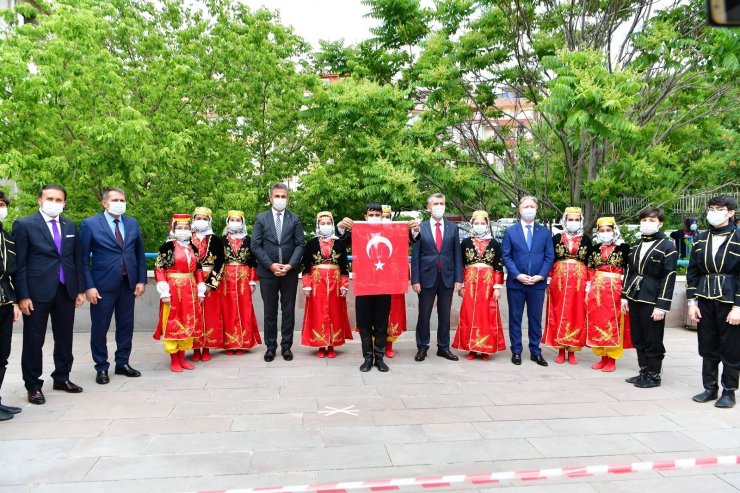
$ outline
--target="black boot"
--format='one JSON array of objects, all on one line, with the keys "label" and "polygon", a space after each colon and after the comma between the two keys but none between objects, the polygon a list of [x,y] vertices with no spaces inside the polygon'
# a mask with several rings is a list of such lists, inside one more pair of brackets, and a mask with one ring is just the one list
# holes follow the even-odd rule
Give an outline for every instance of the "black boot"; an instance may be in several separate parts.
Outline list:
[{"label": "black boot", "polygon": [[382,354],[382,352],[381,355],[375,354],[375,359],[374,364],[380,372],[388,372],[389,368],[387,364],[385,364]]},{"label": "black boot", "polygon": [[642,375],[641,377],[634,385],[639,388],[650,388],[659,387],[661,384],[661,374],[662,360],[655,358],[648,358],[647,363],[647,372]]},{"label": "black boot", "polygon": [[373,355],[368,355],[370,356],[366,356],[363,363],[359,368],[361,372],[366,372],[370,371],[373,365]]},{"label": "black boot", "polygon": [[360,371],[365,372],[369,372],[373,365],[373,340],[371,336],[363,337],[361,333],[361,343],[364,360],[363,364],[360,367]]},{"label": "black boot", "polygon": [[740,370],[728,367],[723,365],[722,382],[723,391],[721,396],[715,404],[715,407],[720,408],[733,408],[736,402],[735,397],[735,392],[738,388],[738,381],[740,374]]},{"label": "black boot", "polygon": [[643,375],[647,373],[648,368],[647,367],[647,359],[643,351],[637,350],[637,356],[639,368],[639,374],[624,380],[628,383],[634,384],[641,380]]},{"label": "black boot", "polygon": [[699,403],[705,403],[717,399],[718,395],[718,382],[717,378],[718,374],[718,361],[714,361],[707,358],[703,358],[702,375],[703,384],[705,391],[692,397],[692,400]]}]

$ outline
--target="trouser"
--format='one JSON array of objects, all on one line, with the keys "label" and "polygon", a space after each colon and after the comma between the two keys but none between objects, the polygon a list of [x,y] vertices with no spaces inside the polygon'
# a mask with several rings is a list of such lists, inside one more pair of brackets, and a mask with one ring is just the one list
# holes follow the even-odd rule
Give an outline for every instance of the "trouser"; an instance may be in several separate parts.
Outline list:
[{"label": "trouser", "polygon": [[260,292],[263,300],[264,318],[264,338],[267,349],[274,351],[277,347],[277,333],[278,305],[280,305],[281,313],[281,340],[280,344],[283,351],[291,348],[293,339],[295,316],[294,316],[296,296],[298,284],[297,270],[292,269],[284,276],[266,276],[260,278]]},{"label": "trouser", "polygon": [[165,353],[172,354],[192,349],[193,345],[193,341],[192,337],[187,339],[176,340],[166,339],[163,340],[164,347]]},{"label": "trouser", "polygon": [[435,299],[437,302],[438,325],[437,330],[437,345],[440,350],[448,350],[450,345],[450,319],[452,300],[454,292],[454,286],[449,288],[444,285],[441,272],[438,272],[434,286],[429,288],[422,287],[419,296],[419,312],[416,330],[416,341],[418,350],[428,349],[430,342],[430,325],[431,315]]},{"label": "trouser", "polygon": [[545,295],[545,289],[533,286],[525,286],[521,288],[507,288],[507,298],[509,310],[509,334],[512,354],[522,354],[522,322],[525,304],[527,308],[528,324],[528,347],[531,355],[536,356],[541,355],[540,343],[542,338],[542,314]]},{"label": "trouser", "polygon": [[663,343],[665,323],[665,319],[658,321],[653,321],[652,316],[654,306],[650,304],[629,300],[628,304],[631,329],[631,336],[633,345],[638,352],[644,354],[647,359],[654,359],[662,361],[666,352]]},{"label": "trouser", "polygon": [[0,306],[0,390],[2,387],[7,366],[11,351],[12,332],[13,324],[13,314],[14,312],[12,304]]},{"label": "trouser", "polygon": [[391,295],[369,295],[365,296],[357,296],[355,302],[356,320],[360,335],[362,347],[363,357],[367,359],[373,356],[382,357],[385,351],[386,346],[388,319],[390,311],[391,301]]},{"label": "trouser", "polygon": [[116,344],[115,359],[115,366],[118,368],[128,364],[132,348],[132,342],[134,326],[134,311],[135,299],[134,290],[130,287],[128,277],[123,277],[118,287],[112,291],[100,292],[101,297],[96,304],[90,304],[91,325],[90,344],[96,371],[105,371],[109,370],[107,336],[114,313],[116,326],[115,335]]},{"label": "trouser", "polygon": [[726,321],[733,305],[703,298],[698,298],[698,305],[701,315],[697,329],[698,347],[699,355],[703,357],[702,378],[706,390],[714,390],[718,389],[718,366],[722,361],[723,367],[721,380],[722,386],[725,390],[736,390],[738,386],[738,370],[740,370],[740,330]]}]

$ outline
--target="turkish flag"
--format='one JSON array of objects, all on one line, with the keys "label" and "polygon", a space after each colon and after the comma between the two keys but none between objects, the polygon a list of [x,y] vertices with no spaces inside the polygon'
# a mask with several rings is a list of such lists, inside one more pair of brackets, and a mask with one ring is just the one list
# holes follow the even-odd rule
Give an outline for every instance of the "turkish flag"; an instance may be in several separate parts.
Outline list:
[{"label": "turkish flag", "polygon": [[352,228],[352,246],[353,262],[352,266],[355,296],[386,294],[399,294],[406,293],[408,289],[409,273],[408,257],[409,233],[408,223],[403,222],[394,222],[374,223],[354,221]]}]

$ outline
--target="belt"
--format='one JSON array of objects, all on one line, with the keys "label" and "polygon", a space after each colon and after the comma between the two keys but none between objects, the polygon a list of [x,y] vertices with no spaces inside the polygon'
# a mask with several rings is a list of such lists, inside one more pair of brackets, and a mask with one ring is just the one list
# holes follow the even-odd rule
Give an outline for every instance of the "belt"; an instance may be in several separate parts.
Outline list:
[{"label": "belt", "polygon": [[168,273],[166,274],[168,278],[177,279],[194,279],[194,274],[190,273]]},{"label": "belt", "polygon": [[339,267],[338,265],[330,264],[320,264],[312,266],[319,269],[330,269],[334,270],[335,269],[339,269]]},{"label": "belt", "polygon": [[580,262],[574,259],[565,259],[557,262],[565,263],[582,264],[582,262]]},{"label": "belt", "polygon": [[617,273],[612,272],[600,271],[596,271],[595,276],[598,277],[603,277],[617,279],[621,279],[622,275]]},{"label": "belt", "polygon": [[246,265],[238,261],[230,261],[225,264],[227,265],[235,266]]},{"label": "belt", "polygon": [[482,262],[478,262],[476,263],[475,263],[468,265],[468,267],[485,268],[492,268],[492,266],[488,264]]},{"label": "belt", "polygon": [[214,267],[209,265],[207,266],[202,266],[202,271],[206,273],[211,273]]}]

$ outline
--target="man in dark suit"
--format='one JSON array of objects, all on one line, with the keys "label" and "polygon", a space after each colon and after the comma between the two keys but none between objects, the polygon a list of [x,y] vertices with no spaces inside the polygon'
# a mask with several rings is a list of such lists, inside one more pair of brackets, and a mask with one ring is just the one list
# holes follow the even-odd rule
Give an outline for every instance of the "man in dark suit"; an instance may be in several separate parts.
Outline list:
[{"label": "man in dark suit", "polygon": [[72,345],[75,308],[83,305],[85,299],[82,251],[76,224],[60,215],[66,203],[66,192],[62,186],[48,184],[42,187],[38,196],[39,212],[14,221],[13,232],[16,243],[17,262],[16,291],[20,309],[23,314],[23,343],[21,363],[23,376],[30,404],[45,404],[45,398],[42,389],[42,351],[46,333],[47,323],[50,316],[54,338],[54,356],[55,370],[51,375],[54,381],[53,389],[74,393],[82,392],[82,388],[71,382],[69,377],[73,362]]},{"label": "man in dark suit", "polygon": [[525,303],[527,307],[530,359],[541,366],[549,366],[542,355],[540,345],[542,334],[542,312],[548,275],[554,261],[554,248],[551,234],[548,228],[536,222],[537,204],[536,198],[528,196],[520,200],[518,210],[520,221],[506,229],[502,243],[502,256],[507,272],[506,286],[509,311],[509,333],[512,355],[511,362],[516,365],[521,365],[522,340],[521,325]]},{"label": "man in dark suit", "polygon": [[129,359],[131,351],[134,325],[134,308],[135,298],[143,295],[147,283],[144,245],[138,222],[126,214],[126,196],[120,188],[110,188],[103,191],[102,197],[103,213],[85,219],[81,224],[80,229],[86,297],[90,304],[91,328],[91,351],[97,373],[95,382],[106,385],[110,381],[108,373],[109,367],[107,341],[107,334],[115,311],[116,333],[115,374],[138,378],[142,374],[130,366]]},{"label": "man in dark suit", "polygon": [[277,346],[277,325],[278,303],[281,307],[281,353],[286,362],[294,359],[291,350],[294,328],[294,314],[299,270],[305,246],[304,233],[299,217],[286,209],[288,201],[288,189],[285,184],[279,183],[271,186],[269,198],[272,207],[267,211],[257,216],[252,235],[252,250],[258,261],[257,271],[260,278],[260,290],[264,306],[264,336],[267,350],[264,356],[265,361],[269,362],[274,359]]},{"label": "man in dark suit", "polygon": [[430,220],[422,222],[420,228],[420,240],[412,245],[411,274],[412,289],[419,295],[419,312],[416,330],[417,353],[414,360],[421,362],[426,358],[430,340],[430,319],[435,297],[437,300],[438,327],[437,332],[437,355],[456,362],[459,358],[450,351],[450,316],[453,293],[461,289],[463,285],[462,253],[460,245],[458,228],[455,224],[443,218],[445,210],[445,196],[436,192],[427,199],[427,209],[432,215]]}]

